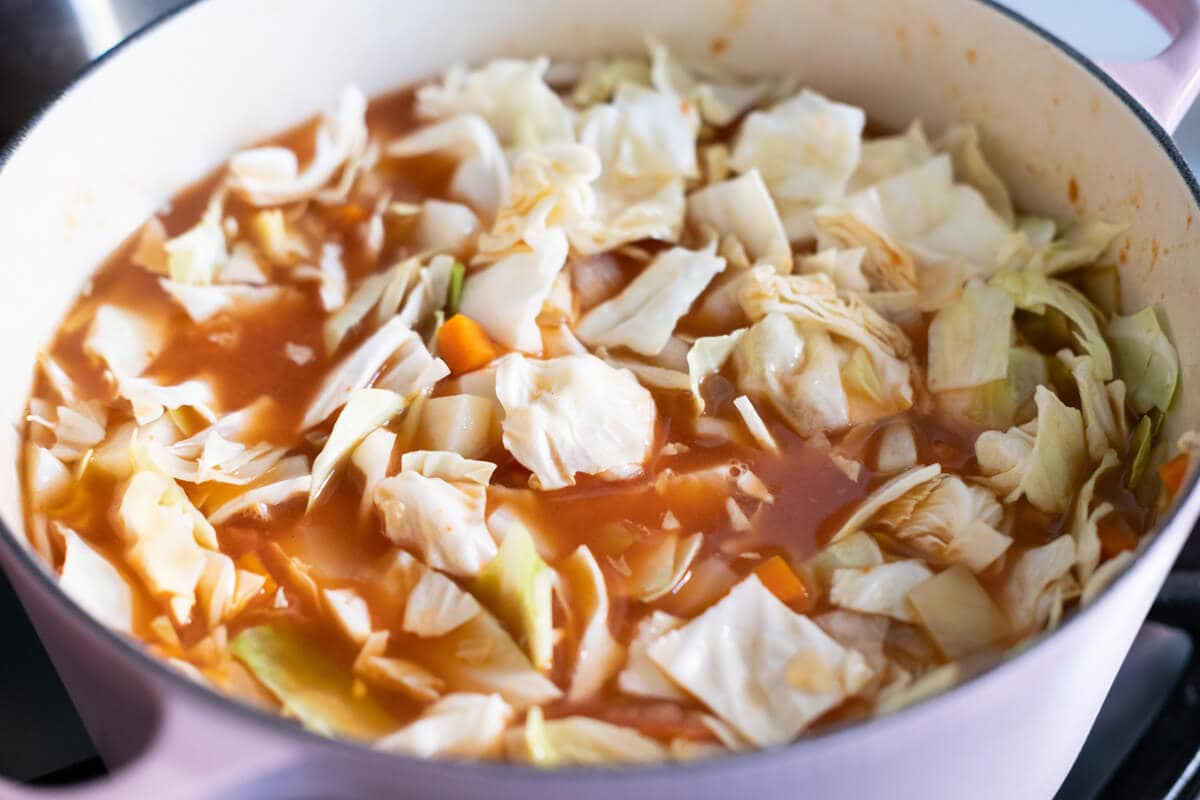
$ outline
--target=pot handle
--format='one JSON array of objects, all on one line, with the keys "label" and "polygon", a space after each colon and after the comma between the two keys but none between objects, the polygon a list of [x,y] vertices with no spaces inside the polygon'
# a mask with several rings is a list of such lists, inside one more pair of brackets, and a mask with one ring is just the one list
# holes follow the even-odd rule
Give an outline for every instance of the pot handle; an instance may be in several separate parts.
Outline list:
[{"label": "pot handle", "polygon": [[160,696],[158,725],[143,750],[128,762],[102,778],[66,786],[38,786],[16,783],[0,777],[0,800],[128,800],[132,798],[170,797],[196,799],[260,796],[262,784],[270,776],[297,766],[297,750],[281,742],[278,736],[255,736],[251,742],[245,736],[231,735],[226,714],[215,718],[177,700],[167,701]]},{"label": "pot handle", "polygon": [[1200,0],[1136,0],[1172,37],[1171,43],[1155,57],[1141,61],[1104,64],[1103,68],[1119,83],[1170,133],[1174,131],[1200,91]]}]

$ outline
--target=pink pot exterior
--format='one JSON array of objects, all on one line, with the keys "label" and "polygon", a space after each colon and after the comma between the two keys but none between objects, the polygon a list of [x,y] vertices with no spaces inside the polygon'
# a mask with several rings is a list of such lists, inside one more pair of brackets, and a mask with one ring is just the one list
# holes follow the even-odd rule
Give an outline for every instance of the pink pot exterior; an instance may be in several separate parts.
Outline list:
[{"label": "pink pot exterior", "polygon": [[[953,121],[977,122],[989,153],[1024,207],[1058,215],[1091,214],[1131,224],[1121,241],[1125,302],[1165,305],[1183,361],[1182,395],[1167,425],[1168,439],[1200,424],[1200,317],[1192,308],[1200,290],[1193,222],[1200,222],[1196,186],[1162,131],[1114,87],[1062,49],[988,4],[967,0],[890,0],[887,4],[838,0],[695,0],[685,3],[447,0],[437,3],[402,0],[292,0],[283,16],[273,0],[210,0],[192,7],[127,45],[78,83],[29,130],[0,172],[0,242],[4,240],[10,343],[0,354],[0,414],[19,420],[37,348],[48,336],[93,265],[178,187],[204,174],[237,146],[307,117],[349,79],[373,93],[436,73],[453,60],[543,52],[572,57],[639,48],[643,32],[653,32],[686,55],[721,49],[725,61],[748,73],[794,72],[820,91],[867,108],[875,121],[896,128],[919,116],[934,131]],[[657,798],[1049,798],[1065,776],[1162,581],[1200,511],[1194,484],[1132,567],[1096,603],[1005,662],[940,696],[895,714],[773,751],[681,766],[599,772],[540,772],[518,767],[411,760],[316,738],[209,694],[84,618],[25,549],[16,474],[0,475],[0,556],[105,759],[120,766],[107,780],[67,790],[36,790],[0,783],[0,797],[322,797]],[[18,442],[11,426],[2,426],[0,457],[16,463]]]}]

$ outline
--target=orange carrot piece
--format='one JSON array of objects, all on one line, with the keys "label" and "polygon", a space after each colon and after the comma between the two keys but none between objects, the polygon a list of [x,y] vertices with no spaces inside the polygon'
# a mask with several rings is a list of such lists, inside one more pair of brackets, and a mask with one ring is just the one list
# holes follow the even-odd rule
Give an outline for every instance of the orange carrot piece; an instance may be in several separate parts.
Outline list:
[{"label": "orange carrot piece", "polygon": [[1098,526],[1098,536],[1100,541],[1102,558],[1106,560],[1115,556],[1124,551],[1135,550],[1138,544],[1138,537],[1124,526],[1101,523]]},{"label": "orange carrot piece", "polygon": [[804,583],[781,556],[775,554],[755,568],[755,572],[764,586],[785,603],[794,603],[807,601],[808,591]]},{"label": "orange carrot piece", "polygon": [[445,322],[438,331],[437,338],[439,355],[445,362],[453,374],[461,374],[483,367],[501,354],[499,347],[494,343],[480,325],[472,319],[460,313],[455,315]]},{"label": "orange carrot piece", "polygon": [[1159,468],[1159,474],[1168,496],[1173,498],[1178,492],[1187,474],[1189,465],[1189,456],[1185,453],[1181,453],[1163,463]]}]

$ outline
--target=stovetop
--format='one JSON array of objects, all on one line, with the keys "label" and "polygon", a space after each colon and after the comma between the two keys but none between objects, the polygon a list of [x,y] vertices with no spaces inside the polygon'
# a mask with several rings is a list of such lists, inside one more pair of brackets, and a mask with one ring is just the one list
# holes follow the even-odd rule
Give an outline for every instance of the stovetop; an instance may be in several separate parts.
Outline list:
[{"label": "stovetop", "polygon": [[[1178,800],[1200,796],[1200,646],[1200,569],[1200,536],[1191,537],[1136,642],[1076,764],[1059,793],[1058,800]],[[0,0],[0,144],[83,66],[142,25],[185,0]],[[0,572],[0,750],[0,775],[41,784],[62,784],[102,774],[104,770],[79,719],[8,582]],[[1006,4],[1027,15],[1100,61],[1130,60],[1148,56],[1164,46],[1166,35],[1129,0],[1089,0],[1087,16],[1078,14],[1078,5],[1037,0],[1007,0]],[[1193,169],[1200,167],[1200,111],[1197,107],[1183,122],[1175,138]]]}]

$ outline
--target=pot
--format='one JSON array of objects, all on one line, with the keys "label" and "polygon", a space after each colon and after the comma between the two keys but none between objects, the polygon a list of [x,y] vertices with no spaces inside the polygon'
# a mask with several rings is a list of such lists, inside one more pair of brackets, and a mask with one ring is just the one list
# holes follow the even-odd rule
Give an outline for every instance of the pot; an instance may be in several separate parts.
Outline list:
[{"label": "pot", "polygon": [[[4,243],[8,340],[0,356],[0,417],[20,419],[36,355],[94,266],[178,188],[202,176],[239,146],[285,128],[315,111],[348,80],[372,94],[435,74],[452,61],[544,52],[570,58],[640,48],[644,33],[654,33],[686,56],[707,52],[745,73],[794,73],[825,94],[866,108],[875,122],[898,129],[917,116],[935,130],[957,120],[979,124],[990,157],[1023,208],[1060,216],[1092,214],[1131,226],[1118,243],[1126,307],[1162,303],[1173,326],[1183,366],[1182,391],[1164,432],[1167,442],[1200,423],[1200,317],[1192,306],[1200,292],[1200,190],[1167,135],[1196,94],[1200,65],[1200,16],[1196,0],[1143,0],[1176,39],[1152,62],[1113,67],[1116,81],[1063,42],[981,0],[805,0],[695,0],[685,3],[445,0],[441,2],[293,0],[285,6],[271,0],[207,0],[161,21],[102,59],[41,114],[12,145],[0,175],[0,242]],[[17,472],[0,473],[0,557],[112,774],[101,781],[56,792],[0,783],[2,797],[429,797],[718,798],[744,796],[1050,798],[1075,758],[1135,633],[1200,511],[1200,493],[1192,479],[1133,564],[1099,600],[1048,634],[940,695],[893,714],[811,737],[788,747],[680,766],[543,772],[517,766],[413,760],[315,736],[207,691],[92,621],[57,589],[52,574],[25,546]],[[16,465],[19,440],[14,426],[3,426],[0,461]]]}]

